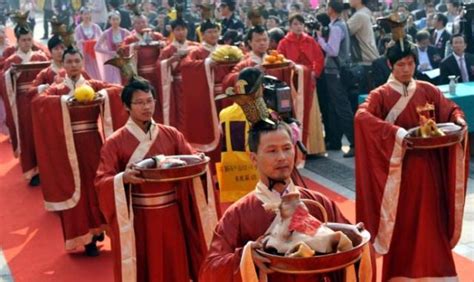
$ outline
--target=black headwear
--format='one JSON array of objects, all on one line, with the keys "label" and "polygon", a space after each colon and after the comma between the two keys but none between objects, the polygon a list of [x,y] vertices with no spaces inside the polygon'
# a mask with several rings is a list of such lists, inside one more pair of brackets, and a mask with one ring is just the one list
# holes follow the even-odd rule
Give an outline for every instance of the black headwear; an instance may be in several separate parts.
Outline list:
[{"label": "black headwear", "polygon": [[416,46],[407,40],[406,39],[402,41],[391,42],[387,50],[386,56],[392,66],[398,61],[408,56],[413,56],[415,60],[416,63],[417,59],[417,50]]},{"label": "black headwear", "polygon": [[47,46],[48,44],[48,49],[51,51],[53,49],[57,46],[61,44],[64,44],[60,36],[58,35],[53,35],[48,41]]},{"label": "black headwear", "polygon": [[219,30],[220,26],[213,20],[209,19],[200,24],[200,30],[203,34],[206,30],[211,29],[218,28]]}]

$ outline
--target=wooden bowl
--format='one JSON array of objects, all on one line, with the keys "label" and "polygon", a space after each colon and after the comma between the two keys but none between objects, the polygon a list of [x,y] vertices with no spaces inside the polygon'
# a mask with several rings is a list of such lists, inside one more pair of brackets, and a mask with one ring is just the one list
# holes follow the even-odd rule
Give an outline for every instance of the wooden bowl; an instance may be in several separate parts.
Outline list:
[{"label": "wooden bowl", "polygon": [[437,126],[447,135],[443,136],[429,137],[424,138],[416,135],[420,126],[408,130],[408,134],[407,141],[411,142],[411,148],[416,149],[430,149],[446,147],[459,143],[463,140],[465,133],[467,128],[456,125],[453,123],[438,123]]},{"label": "wooden bowl", "polygon": [[19,64],[12,64],[12,66],[15,70],[20,71],[29,71],[42,70],[50,66],[52,62],[48,61],[44,61],[46,62],[31,62]]},{"label": "wooden bowl", "polygon": [[135,169],[140,171],[141,177],[150,182],[166,182],[183,180],[193,178],[201,175],[205,173],[207,169],[207,165],[210,160],[210,157],[204,157],[204,159],[197,159],[195,155],[176,155],[174,156],[167,156],[164,158],[168,158],[179,159],[185,161],[188,165],[180,167],[165,168],[167,169],[160,168],[156,168],[157,164],[154,158],[148,158],[141,161],[135,164]]},{"label": "wooden bowl", "polygon": [[94,107],[102,105],[104,101],[104,97],[101,94],[97,93],[96,94],[96,98],[95,96],[94,100],[87,102],[78,102],[74,96],[69,97],[67,100],[67,104],[69,108],[81,108]]},{"label": "wooden bowl", "polygon": [[275,63],[271,64],[267,63],[263,63],[262,66],[266,69],[274,69],[285,68],[289,66],[290,64],[290,62],[288,61],[286,61],[282,63]]},{"label": "wooden bowl", "polygon": [[219,66],[233,66],[239,63],[241,61],[239,60],[225,60],[221,61],[216,61],[216,64]]},{"label": "wooden bowl", "polygon": [[350,250],[343,252],[327,254],[317,255],[311,257],[299,258],[286,257],[284,256],[270,254],[262,250],[256,249],[257,252],[270,260],[269,267],[273,270],[277,272],[292,274],[305,274],[326,273],[342,269],[357,262],[362,257],[363,247],[370,241],[370,233],[366,230],[364,228],[362,223],[354,225],[339,223],[326,223],[329,228],[335,231],[341,231],[349,237],[353,243],[354,247]]}]

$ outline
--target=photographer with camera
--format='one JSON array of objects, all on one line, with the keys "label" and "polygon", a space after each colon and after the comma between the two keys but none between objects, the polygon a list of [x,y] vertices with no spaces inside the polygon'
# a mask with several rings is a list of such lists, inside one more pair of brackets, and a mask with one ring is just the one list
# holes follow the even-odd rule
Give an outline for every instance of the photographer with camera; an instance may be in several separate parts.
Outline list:
[{"label": "photographer with camera", "polygon": [[343,10],[343,4],[335,0],[331,0],[328,4],[328,8],[327,13],[331,20],[328,39],[323,36],[321,29],[317,31],[319,44],[326,53],[324,75],[327,82],[327,90],[322,92],[326,95],[322,100],[328,102],[322,105],[323,109],[324,119],[326,134],[327,150],[340,150],[342,134],[345,134],[350,143],[350,150],[343,157],[354,157],[354,143],[353,114],[348,95],[341,79],[341,67],[347,65],[350,60],[350,40],[348,28],[345,23],[340,17]]}]

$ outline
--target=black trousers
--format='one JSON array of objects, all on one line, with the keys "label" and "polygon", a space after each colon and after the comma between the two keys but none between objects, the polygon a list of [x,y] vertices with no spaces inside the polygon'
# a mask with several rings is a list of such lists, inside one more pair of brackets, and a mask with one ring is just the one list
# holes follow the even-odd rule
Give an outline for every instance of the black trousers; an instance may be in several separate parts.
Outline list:
[{"label": "black trousers", "polygon": [[44,30],[44,37],[46,37],[47,39],[49,32],[49,23],[54,14],[55,13],[51,10],[44,10],[43,26]]},{"label": "black trousers", "polygon": [[325,73],[326,85],[326,91],[325,95],[327,96],[328,104],[326,111],[328,122],[328,126],[324,121],[327,139],[325,140],[332,145],[330,146],[340,146],[343,133],[350,143],[352,148],[354,145],[354,129],[353,125],[354,113],[352,109],[348,94],[340,79],[339,74],[329,74]]}]

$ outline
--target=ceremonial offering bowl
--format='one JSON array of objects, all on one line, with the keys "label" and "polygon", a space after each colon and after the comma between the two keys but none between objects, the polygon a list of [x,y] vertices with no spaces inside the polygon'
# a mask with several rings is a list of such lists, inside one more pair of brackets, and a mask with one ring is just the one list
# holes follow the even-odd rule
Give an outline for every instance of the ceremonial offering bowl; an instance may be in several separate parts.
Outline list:
[{"label": "ceremonial offering bowl", "polygon": [[305,274],[326,273],[342,269],[357,262],[362,257],[363,247],[370,241],[370,234],[364,227],[362,223],[355,225],[327,222],[326,226],[334,231],[340,231],[347,235],[352,242],[354,247],[348,251],[326,254],[317,254],[311,257],[290,257],[279,255],[270,254],[260,249],[256,249],[257,253],[270,260],[269,267],[273,270],[277,272],[292,274]]},{"label": "ceremonial offering bowl", "polygon": [[27,71],[42,70],[50,66],[51,64],[50,60],[45,62],[31,62],[19,64],[12,64],[12,68],[17,71]]},{"label": "ceremonial offering bowl", "polygon": [[436,126],[446,134],[442,136],[424,137],[418,136],[418,132],[419,126],[408,130],[408,135],[406,138],[409,143],[410,141],[410,147],[414,149],[429,149],[447,147],[459,143],[463,140],[467,127],[462,127],[450,122],[448,123],[438,123]]},{"label": "ceremonial offering bowl", "polygon": [[173,156],[164,156],[165,159],[171,159],[183,161],[187,164],[183,166],[166,168],[158,168],[158,159],[153,157],[145,159],[139,162],[135,163],[135,169],[139,171],[142,178],[149,182],[166,182],[183,180],[193,178],[201,175],[205,173],[207,169],[207,165],[211,158],[205,156],[202,158],[197,155],[175,155]]},{"label": "ceremonial offering bowl", "polygon": [[216,61],[216,64],[220,66],[233,66],[240,62],[240,60],[223,60],[221,61]]},{"label": "ceremonial offering bowl", "polygon": [[105,99],[103,95],[99,93],[97,93],[96,92],[95,97],[92,101],[84,102],[80,102],[73,96],[69,97],[66,102],[69,108],[83,108],[99,106],[103,104],[104,100]]},{"label": "ceremonial offering bowl", "polygon": [[278,69],[287,67],[291,64],[290,63],[289,61],[286,61],[282,63],[263,63],[262,66],[266,69]]}]

